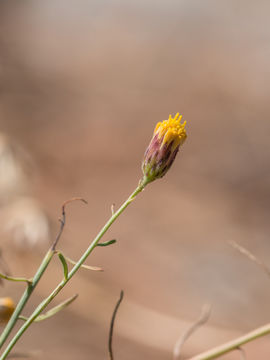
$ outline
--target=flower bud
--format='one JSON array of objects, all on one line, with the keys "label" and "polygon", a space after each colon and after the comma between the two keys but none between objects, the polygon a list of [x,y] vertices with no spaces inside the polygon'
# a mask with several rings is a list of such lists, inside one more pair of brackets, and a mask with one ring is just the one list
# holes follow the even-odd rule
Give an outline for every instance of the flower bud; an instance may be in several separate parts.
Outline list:
[{"label": "flower bud", "polygon": [[3,297],[5,298],[0,298],[0,323],[7,323],[10,318],[15,308],[15,305],[12,299],[8,297]]},{"label": "flower bud", "polygon": [[144,176],[142,183],[146,184],[164,176],[167,172],[171,166],[174,160],[179,149],[180,145],[182,145],[186,138],[187,137],[185,128],[186,120],[182,125],[181,123],[182,115],[181,117],[178,112],[173,119],[170,114],[168,121],[166,120],[157,124],[151,141],[145,153],[142,165],[142,169]]}]

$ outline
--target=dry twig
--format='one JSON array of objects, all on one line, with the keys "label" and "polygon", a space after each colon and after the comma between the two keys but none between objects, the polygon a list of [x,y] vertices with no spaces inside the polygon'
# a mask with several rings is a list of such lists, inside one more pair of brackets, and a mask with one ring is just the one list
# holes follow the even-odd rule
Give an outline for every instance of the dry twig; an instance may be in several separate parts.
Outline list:
[{"label": "dry twig", "polygon": [[109,354],[110,360],[113,360],[113,352],[112,347],[113,333],[114,325],[117,312],[121,303],[123,299],[124,294],[123,290],[121,290],[120,297],[116,304],[112,317],[110,325],[109,340],[108,349],[109,347]]},{"label": "dry twig", "polygon": [[211,311],[211,307],[209,304],[205,304],[202,309],[201,314],[197,321],[194,322],[185,332],[178,340],[175,345],[173,353],[173,360],[180,359],[181,351],[184,344],[188,339],[197,329],[205,324],[208,320],[210,316]]},{"label": "dry twig", "polygon": [[15,352],[15,353],[8,356],[7,358],[10,359],[22,359],[31,358],[35,358],[39,357],[40,354],[41,356],[41,351],[37,350],[32,350],[34,351],[24,352]]},{"label": "dry twig", "polygon": [[114,215],[115,211],[115,206],[114,202],[111,206],[111,214]]},{"label": "dry twig", "polygon": [[74,197],[64,202],[62,206],[62,217],[59,219],[60,223],[60,228],[55,240],[52,246],[52,250],[54,251],[59,241],[64,229],[66,218],[66,216],[65,209],[68,204],[74,201],[81,201],[86,204],[87,204],[87,201],[85,199],[78,197]]},{"label": "dry twig", "polygon": [[11,275],[11,270],[10,272],[9,266],[5,259],[3,255],[3,252],[1,248],[0,251],[0,269],[4,271],[3,272],[7,275]]},{"label": "dry twig", "polygon": [[238,350],[241,354],[241,356],[242,360],[246,360],[246,354],[244,349],[240,347],[235,350]]},{"label": "dry twig", "polygon": [[270,277],[270,270],[266,264],[265,264],[260,260],[252,253],[248,250],[237,243],[238,242],[233,241],[229,241],[229,244],[234,248],[244,255],[249,259],[255,263]]}]

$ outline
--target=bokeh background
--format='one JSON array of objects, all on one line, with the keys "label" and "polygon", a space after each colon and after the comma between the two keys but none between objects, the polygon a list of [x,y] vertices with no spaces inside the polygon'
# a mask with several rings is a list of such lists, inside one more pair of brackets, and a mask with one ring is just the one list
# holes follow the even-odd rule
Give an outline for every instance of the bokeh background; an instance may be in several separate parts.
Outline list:
[{"label": "bokeh background", "polygon": [[[270,53],[269,1],[226,0],[220,1],[209,0],[127,1],[119,0],[65,1],[61,0],[0,2],[0,120],[3,146],[17,170],[7,171],[6,162],[0,167],[2,183],[0,222],[10,225],[1,234],[2,255],[13,274],[32,276],[57,231],[62,202],[74,196],[81,196],[89,201],[87,206],[76,202],[69,206],[65,231],[59,246],[67,256],[77,259],[110,215],[111,204],[120,205],[135,187],[141,175],[140,163],[156,122],[166,119],[169,114],[182,113],[188,124],[188,138],[169,174],[147,188],[121,217],[106,236],[106,240],[117,238],[117,244],[106,248],[98,248],[88,260],[89,264],[104,267],[104,273],[81,270],[55,303],[75,293],[79,293],[79,298],[72,306],[52,319],[32,327],[17,345],[16,352],[34,351],[34,357],[40,359],[107,359],[107,343],[110,318],[121,289],[126,293],[118,315],[114,337],[115,359],[171,359],[174,344],[187,327],[199,316],[203,303],[213,304],[210,320],[185,345],[182,355],[189,357],[269,322],[270,281],[263,271],[229,245],[228,241],[233,240],[248,248],[266,264],[270,262],[269,192],[270,188],[269,147],[270,123],[269,119]],[[55,259],[48,273],[39,285],[26,314],[51,290],[62,276],[60,263]],[[248,358],[268,359],[270,352],[269,337],[245,346]],[[17,302],[23,289],[22,285],[6,284],[0,290],[2,296],[12,295]],[[228,354],[224,359],[240,359],[241,353]],[[4,179],[11,171],[13,181]]]}]

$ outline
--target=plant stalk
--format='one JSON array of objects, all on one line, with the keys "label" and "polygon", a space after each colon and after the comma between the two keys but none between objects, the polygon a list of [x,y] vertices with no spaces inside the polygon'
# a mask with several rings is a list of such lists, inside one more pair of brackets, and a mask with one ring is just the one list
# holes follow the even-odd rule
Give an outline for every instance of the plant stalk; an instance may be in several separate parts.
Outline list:
[{"label": "plant stalk", "polygon": [[43,274],[48,266],[54,254],[54,252],[50,249],[45,256],[32,281],[28,285],[14,311],[10,319],[2,333],[0,337],[0,348],[2,347],[7,338],[14,327],[18,318],[27,302],[38,283]]},{"label": "plant stalk", "polygon": [[[144,188],[147,184],[147,181],[141,181],[136,189],[115,213],[111,217],[107,222],[87,249],[78,261],[70,271],[65,279],[63,279],[47,298],[42,301],[37,307],[32,314],[28,319],[21,327],[11,340],[3,353],[0,358],[0,360],[6,359],[8,355],[15,345],[20,338],[27,329],[41,313],[50,303],[57,295],[80,268],[97,245],[100,240],[114,222],[119,216],[136,197]],[[25,304],[28,298],[24,303]]]},{"label": "plant stalk", "polygon": [[189,359],[190,360],[210,360],[215,359],[227,353],[238,349],[243,345],[247,343],[255,340],[260,337],[270,334],[270,324],[266,324],[268,325],[263,326],[252,331],[245,335],[224,344],[220,346],[214,348],[210,350],[195,356]]}]

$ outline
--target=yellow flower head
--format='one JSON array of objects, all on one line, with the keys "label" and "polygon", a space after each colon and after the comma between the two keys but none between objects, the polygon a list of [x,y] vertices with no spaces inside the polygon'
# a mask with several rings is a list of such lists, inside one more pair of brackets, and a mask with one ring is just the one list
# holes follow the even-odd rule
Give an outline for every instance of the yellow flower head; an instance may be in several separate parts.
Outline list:
[{"label": "yellow flower head", "polygon": [[186,138],[187,137],[185,128],[186,122],[181,123],[182,116],[180,116],[178,112],[173,119],[171,115],[170,115],[168,120],[166,120],[157,124],[154,132],[153,137],[145,153],[142,165],[143,174],[144,174],[143,182],[148,183],[164,176],[171,166],[174,160],[179,149],[180,145],[182,145]]},{"label": "yellow flower head", "polygon": [[182,116],[181,114],[180,117],[178,112],[173,119],[169,114],[169,119],[164,121],[157,124],[153,135],[158,134],[158,137],[163,139],[162,143],[161,147],[167,143],[172,143],[172,150],[173,150],[184,142],[186,138],[187,137],[185,128],[186,122],[186,120],[182,125],[181,122]]},{"label": "yellow flower head", "polygon": [[10,318],[15,308],[15,305],[13,301],[10,297],[3,297],[5,298],[0,298],[0,323],[3,323],[7,322]]}]

